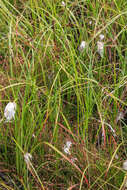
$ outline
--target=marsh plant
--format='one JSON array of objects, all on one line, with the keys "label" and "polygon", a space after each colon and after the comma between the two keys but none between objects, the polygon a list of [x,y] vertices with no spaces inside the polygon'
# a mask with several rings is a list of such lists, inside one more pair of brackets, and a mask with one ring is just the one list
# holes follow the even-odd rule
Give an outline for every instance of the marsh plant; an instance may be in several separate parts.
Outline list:
[{"label": "marsh plant", "polygon": [[126,29],[127,21],[127,1],[112,1],[108,0],[98,1],[91,0],[86,1],[80,0],[59,1],[51,0],[10,0],[0,0],[0,111],[0,189],[31,190],[39,189],[42,190],[78,190],[103,190],[121,190],[126,187],[127,149],[127,81],[127,33]]}]

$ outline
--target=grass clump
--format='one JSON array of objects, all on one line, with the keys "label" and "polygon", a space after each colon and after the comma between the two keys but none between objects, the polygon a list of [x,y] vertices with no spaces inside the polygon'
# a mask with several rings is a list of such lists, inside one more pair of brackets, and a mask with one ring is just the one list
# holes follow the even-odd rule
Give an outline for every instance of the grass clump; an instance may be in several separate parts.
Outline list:
[{"label": "grass clump", "polygon": [[[2,189],[40,189],[44,190],[49,189],[95,189],[99,190],[104,189],[121,189],[126,187],[126,171],[123,170],[122,165],[127,156],[126,149],[127,102],[127,69],[126,62],[127,58],[126,51],[126,20],[127,12],[125,0],[121,2],[112,1],[78,1],[74,0],[62,2],[53,0],[35,1],[31,0],[23,1],[14,0],[14,1],[1,0],[0,13],[0,43],[1,47],[0,52],[0,109],[1,113],[0,132],[0,161],[1,165],[0,178],[0,184]],[[14,119],[6,121],[4,110],[8,102],[16,102],[16,111]]]}]

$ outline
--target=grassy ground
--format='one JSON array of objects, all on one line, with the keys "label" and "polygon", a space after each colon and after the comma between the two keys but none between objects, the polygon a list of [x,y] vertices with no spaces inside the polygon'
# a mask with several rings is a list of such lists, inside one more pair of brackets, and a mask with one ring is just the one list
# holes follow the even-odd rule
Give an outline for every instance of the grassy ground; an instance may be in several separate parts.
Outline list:
[{"label": "grassy ground", "polygon": [[[123,170],[122,165],[127,156],[126,147],[127,149],[127,115],[126,111],[127,105],[127,31],[127,4],[126,0],[95,0],[66,0],[63,2],[59,0],[0,0],[0,110],[1,121],[0,126],[0,181],[1,189],[30,190],[38,189],[43,190],[67,190],[83,190],[87,189],[92,190],[120,190],[125,189],[126,171]],[[4,109],[8,102],[16,102],[16,111],[15,118],[9,122],[5,122],[4,115]],[[104,47],[101,54],[97,46],[98,40]],[[85,48],[81,50],[80,45],[82,41],[86,42]],[[104,39],[99,38],[103,33]],[[68,142],[71,144],[68,148]]]}]

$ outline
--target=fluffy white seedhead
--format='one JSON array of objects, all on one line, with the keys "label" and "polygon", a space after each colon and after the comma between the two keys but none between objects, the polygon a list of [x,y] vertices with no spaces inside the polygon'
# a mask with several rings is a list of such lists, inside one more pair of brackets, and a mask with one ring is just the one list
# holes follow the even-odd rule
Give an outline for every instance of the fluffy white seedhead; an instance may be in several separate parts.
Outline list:
[{"label": "fluffy white seedhead", "polygon": [[65,8],[66,5],[64,1],[61,2],[62,6],[64,6]]},{"label": "fluffy white seedhead", "polygon": [[34,133],[33,132],[32,136],[34,139],[36,137]]},{"label": "fluffy white seedhead", "polygon": [[126,159],[123,163],[123,169],[126,170],[127,170],[127,161]]},{"label": "fluffy white seedhead", "polygon": [[71,141],[67,141],[66,144],[67,147],[70,148],[72,144],[72,142]]},{"label": "fluffy white seedhead", "polygon": [[89,23],[89,25],[92,25],[92,20],[90,20]]},{"label": "fluffy white seedhead", "polygon": [[82,41],[78,49],[79,49],[80,53],[81,52],[86,48],[86,42],[84,41]]},{"label": "fluffy white seedhead", "polygon": [[16,103],[14,102],[9,102],[6,106],[4,111],[4,115],[6,119],[7,122],[14,118],[15,114],[16,107]]},{"label": "fluffy white seedhead", "polygon": [[70,155],[71,153],[70,152],[70,148],[72,144],[72,142],[71,141],[67,141],[65,145],[64,144],[64,148],[63,148],[65,153]]},{"label": "fluffy white seedhead", "polygon": [[97,42],[97,47],[98,53],[99,53],[101,57],[103,57],[104,51],[104,43],[100,41]]},{"label": "fluffy white seedhead", "polygon": [[68,149],[65,145],[64,148],[64,152],[67,154],[71,155],[69,148]]},{"label": "fluffy white seedhead", "polygon": [[103,40],[104,39],[104,35],[102,34],[99,35],[100,40]]},{"label": "fluffy white seedhead", "polygon": [[27,165],[29,165],[32,159],[32,155],[29,153],[25,153],[24,155],[24,159]]},{"label": "fluffy white seedhead", "polygon": [[115,154],[115,159],[119,159],[119,158],[118,154]]}]

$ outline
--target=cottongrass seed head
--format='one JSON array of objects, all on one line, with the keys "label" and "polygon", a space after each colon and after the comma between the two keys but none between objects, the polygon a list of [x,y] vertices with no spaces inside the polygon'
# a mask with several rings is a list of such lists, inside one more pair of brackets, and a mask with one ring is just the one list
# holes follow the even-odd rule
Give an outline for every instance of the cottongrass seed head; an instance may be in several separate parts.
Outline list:
[{"label": "cottongrass seed head", "polygon": [[84,41],[82,41],[78,49],[81,53],[86,47],[86,42]]},{"label": "cottongrass seed head", "polygon": [[66,5],[64,1],[61,2],[61,3],[64,8]]},{"label": "cottongrass seed head", "polygon": [[71,155],[70,150],[70,146],[71,148],[72,142],[71,141],[67,141],[65,145],[64,144],[64,148],[63,148],[65,153]]},{"label": "cottongrass seed head", "polygon": [[90,20],[89,23],[89,25],[92,25],[92,20]]},{"label": "cottongrass seed head", "polygon": [[14,102],[9,102],[6,106],[4,111],[4,115],[6,119],[6,122],[11,121],[9,120],[14,119],[15,115],[16,107],[16,103]]},{"label": "cottongrass seed head", "polygon": [[122,168],[127,171],[127,161],[126,159],[123,163],[123,164]]},{"label": "cottongrass seed head", "polygon": [[29,166],[31,162],[32,158],[32,155],[29,153],[25,153],[24,155],[24,159],[27,165]]},{"label": "cottongrass seed head", "polygon": [[97,50],[101,57],[103,57],[104,51],[104,43],[100,41],[98,41],[97,44]]},{"label": "cottongrass seed head", "polygon": [[105,36],[102,34],[99,35],[100,40],[103,40]]}]

